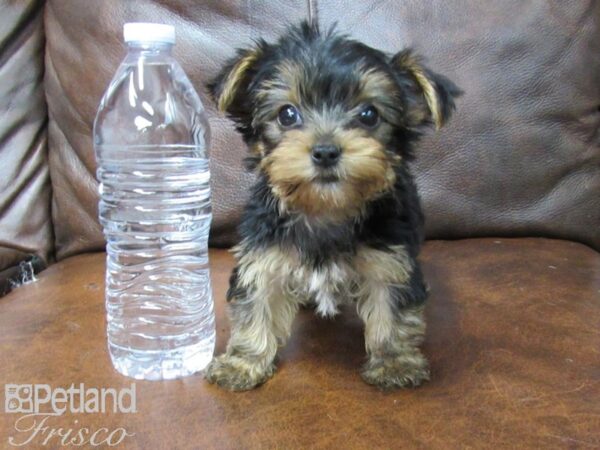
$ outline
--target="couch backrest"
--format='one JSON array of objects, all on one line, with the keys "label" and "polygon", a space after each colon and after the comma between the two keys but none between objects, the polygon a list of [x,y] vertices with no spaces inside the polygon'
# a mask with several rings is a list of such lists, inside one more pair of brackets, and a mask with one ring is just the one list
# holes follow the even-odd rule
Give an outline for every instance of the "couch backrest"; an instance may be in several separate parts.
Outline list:
[{"label": "couch backrest", "polygon": [[[466,93],[457,103],[459,109],[447,127],[423,139],[414,168],[426,213],[428,238],[457,238],[479,236],[545,236],[577,240],[600,248],[600,2],[588,1],[507,0],[502,2],[469,0],[434,0],[426,2],[316,0],[321,25],[328,26],[337,20],[339,28],[371,45],[392,52],[410,46],[425,56],[430,67],[454,80]],[[304,1],[213,1],[155,0],[116,2],[111,0],[59,0],[46,3],[45,91],[48,105],[49,162],[52,181],[52,215],[58,258],[104,247],[97,219],[97,190],[91,128],[98,103],[123,55],[122,26],[125,21],[160,21],[177,26],[178,43],[174,52],[208,106],[213,137],[211,166],[215,217],[211,237],[212,245],[231,245],[235,239],[235,228],[253,176],[241,170],[245,149],[229,122],[217,113],[201,87],[237,48],[260,36],[273,40],[286,25],[307,17]]]},{"label": "couch backrest", "polygon": [[16,265],[30,254],[38,254],[46,260],[53,254],[54,242],[50,212],[51,191],[47,156],[47,115],[45,103],[43,82],[44,64],[43,1],[1,1],[0,6],[0,270]]}]

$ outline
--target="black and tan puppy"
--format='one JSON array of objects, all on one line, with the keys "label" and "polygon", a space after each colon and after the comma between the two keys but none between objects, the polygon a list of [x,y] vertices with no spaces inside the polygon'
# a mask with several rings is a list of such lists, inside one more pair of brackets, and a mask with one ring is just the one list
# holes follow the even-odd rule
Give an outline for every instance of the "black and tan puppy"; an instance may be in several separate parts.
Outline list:
[{"label": "black and tan puppy", "polygon": [[291,29],[273,45],[260,40],[254,48],[243,50],[225,67],[210,88],[220,110],[232,118],[250,149],[249,166],[259,172],[240,226],[241,242],[235,249],[237,265],[232,274],[228,296],[232,333],[225,353],[215,358],[206,371],[207,380],[232,390],[248,390],[264,382],[274,374],[277,348],[285,343],[299,305],[313,301],[319,314],[333,317],[342,302],[353,302],[365,325],[367,360],[361,373],[366,382],[383,388],[414,386],[429,378],[428,362],[419,350],[426,329],[422,310],[427,292],[416,257],[422,240],[423,218],[415,185],[408,166],[413,154],[413,145],[426,125],[442,126],[454,108],[453,97],[460,92],[451,82],[423,67],[408,49],[391,56],[332,31],[320,32],[317,27],[305,23]]}]

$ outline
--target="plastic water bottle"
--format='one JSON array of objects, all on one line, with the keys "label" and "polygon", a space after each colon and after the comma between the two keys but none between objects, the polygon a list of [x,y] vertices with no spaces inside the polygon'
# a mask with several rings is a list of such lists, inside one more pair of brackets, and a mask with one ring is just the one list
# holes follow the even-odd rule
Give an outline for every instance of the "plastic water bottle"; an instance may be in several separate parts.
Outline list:
[{"label": "plastic water bottle", "polygon": [[172,56],[175,35],[173,27],[160,24],[130,23],[123,28],[128,52],[102,99],[94,125],[94,145],[98,164],[97,177],[100,183],[99,214],[107,244],[106,296],[108,346],[113,365],[120,373],[138,379],[169,379],[188,375],[203,369],[212,359],[215,339],[214,314],[209,274],[207,245],[211,215],[208,160],[209,128],[202,103],[182,69]]}]

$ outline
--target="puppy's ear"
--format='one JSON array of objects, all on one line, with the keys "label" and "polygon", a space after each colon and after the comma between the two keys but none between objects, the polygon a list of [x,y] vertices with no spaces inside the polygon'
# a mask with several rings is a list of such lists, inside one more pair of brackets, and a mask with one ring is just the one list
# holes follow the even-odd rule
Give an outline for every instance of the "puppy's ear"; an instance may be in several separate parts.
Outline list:
[{"label": "puppy's ear", "polygon": [[392,57],[390,63],[400,86],[407,93],[410,120],[412,126],[417,126],[432,122],[438,130],[447,122],[455,108],[454,99],[462,94],[461,90],[452,82],[444,76],[434,73],[421,64],[420,59],[409,50],[403,50]]},{"label": "puppy's ear", "polygon": [[250,86],[256,75],[259,61],[263,53],[262,47],[258,46],[251,49],[238,50],[236,56],[228,61],[214,80],[208,84],[208,88],[219,110],[228,114],[237,120],[241,120],[250,113],[251,108],[250,95]]}]

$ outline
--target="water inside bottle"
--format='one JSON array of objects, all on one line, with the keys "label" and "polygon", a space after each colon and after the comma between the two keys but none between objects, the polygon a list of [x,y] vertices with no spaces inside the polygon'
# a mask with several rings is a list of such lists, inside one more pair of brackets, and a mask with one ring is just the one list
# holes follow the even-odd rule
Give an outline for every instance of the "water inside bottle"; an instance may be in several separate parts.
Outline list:
[{"label": "water inside bottle", "polygon": [[187,375],[203,369],[212,359],[215,337],[213,306],[209,275],[207,245],[211,216],[208,161],[201,147],[168,145],[120,146],[99,145],[97,149],[101,197],[99,214],[107,242],[106,299],[109,349],[115,368],[123,374],[140,379],[169,379]]}]

